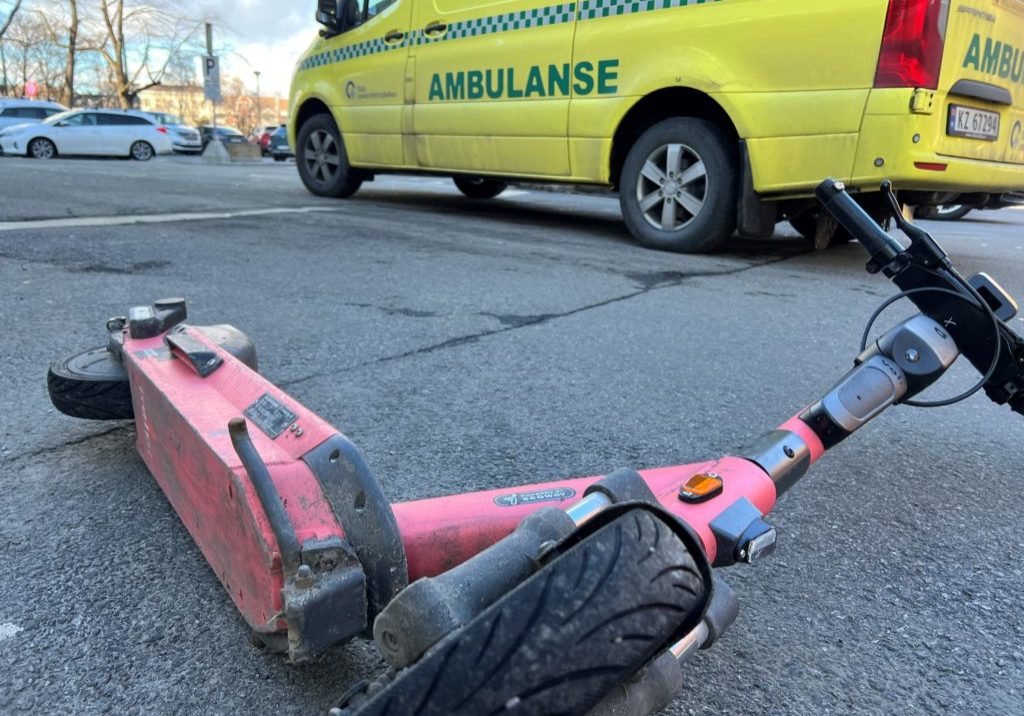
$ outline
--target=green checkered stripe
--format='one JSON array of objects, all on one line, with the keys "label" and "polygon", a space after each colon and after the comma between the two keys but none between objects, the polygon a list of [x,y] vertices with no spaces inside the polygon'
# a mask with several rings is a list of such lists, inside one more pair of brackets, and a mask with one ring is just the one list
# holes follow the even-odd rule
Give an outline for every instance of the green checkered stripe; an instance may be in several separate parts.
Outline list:
[{"label": "green checkered stripe", "polygon": [[589,20],[622,15],[671,9],[696,5],[710,4],[721,0],[581,0],[577,16],[579,20]]},{"label": "green checkered stripe", "polygon": [[501,32],[507,32],[573,22],[575,16],[577,3],[573,2],[529,10],[457,22],[448,25],[447,33],[437,38],[430,38],[421,31],[416,33],[416,44],[420,45],[474,37]]},{"label": "green checkered stripe", "polygon": [[568,23],[577,20],[583,21],[636,13],[648,12],[715,3],[723,0],[583,0],[579,3],[572,2],[517,12],[456,22],[448,25],[447,32],[439,37],[433,38],[426,36],[422,30],[411,31],[401,43],[388,44],[379,38],[358,43],[312,55],[299,64],[299,71],[322,67],[369,55],[405,48],[411,45],[422,45],[456,40],[502,32],[507,32]]},{"label": "green checkered stripe", "polygon": [[370,40],[312,55],[304,60],[300,65],[298,69],[302,71],[342,62],[356,58],[408,47],[410,43],[408,37],[400,43],[390,44],[386,43],[380,38]]}]

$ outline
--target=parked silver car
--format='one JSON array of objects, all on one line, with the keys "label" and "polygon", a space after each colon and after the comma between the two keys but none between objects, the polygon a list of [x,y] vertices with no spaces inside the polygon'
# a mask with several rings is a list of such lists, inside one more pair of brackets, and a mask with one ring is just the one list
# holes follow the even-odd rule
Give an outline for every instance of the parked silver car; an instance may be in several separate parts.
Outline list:
[{"label": "parked silver car", "polygon": [[0,99],[0,128],[3,128],[20,124],[36,124],[52,115],[68,110],[64,106],[56,102],[19,99]]},{"label": "parked silver car", "polygon": [[149,116],[158,124],[166,128],[171,139],[174,152],[182,154],[197,154],[202,151],[203,145],[200,134],[198,129],[185,124],[179,116],[174,114],[161,112],[148,112],[142,112]]}]

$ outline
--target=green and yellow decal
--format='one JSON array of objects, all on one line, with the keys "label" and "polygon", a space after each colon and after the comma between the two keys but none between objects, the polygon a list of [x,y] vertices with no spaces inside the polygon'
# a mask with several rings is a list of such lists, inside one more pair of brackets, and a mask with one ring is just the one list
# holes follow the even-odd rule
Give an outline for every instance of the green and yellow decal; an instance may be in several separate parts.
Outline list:
[{"label": "green and yellow decal", "polygon": [[[548,6],[517,12],[481,17],[449,24],[447,32],[439,37],[429,37],[421,30],[410,32],[401,43],[388,44],[379,38],[321,52],[308,57],[299,64],[298,71],[303,71],[339,63],[364,56],[406,48],[412,45],[427,45],[498,33],[505,33],[579,21],[598,20],[606,18],[638,13],[659,11],[720,2],[724,0],[583,0],[579,3],[573,2]],[[595,85],[600,83],[592,68],[580,70],[584,75],[590,76]],[[573,66],[572,73],[575,78],[577,68]],[[496,82],[498,77],[492,74],[492,79]],[[523,91],[525,97],[526,87],[524,80]],[[468,76],[464,80],[468,88]],[[511,84],[507,77],[504,82]]]},{"label": "green and yellow decal", "polygon": [[571,95],[585,96],[595,93],[602,95],[613,94],[617,91],[618,59],[604,59],[594,63],[585,61],[569,64],[530,67],[525,78],[516,76],[514,67],[494,68],[433,74],[427,101],[456,101],[463,100],[562,97]]},{"label": "green and yellow decal", "polygon": [[974,33],[963,61],[963,67],[968,68],[1017,83],[1024,83],[1024,50],[1009,43],[986,37],[983,42],[980,34]]}]

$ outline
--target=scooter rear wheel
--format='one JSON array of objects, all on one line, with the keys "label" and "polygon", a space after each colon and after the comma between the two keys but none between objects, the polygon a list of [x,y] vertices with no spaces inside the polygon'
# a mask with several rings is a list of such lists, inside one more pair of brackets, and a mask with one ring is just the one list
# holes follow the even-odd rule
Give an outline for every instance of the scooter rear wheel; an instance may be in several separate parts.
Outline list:
[{"label": "scooter rear wheel", "polygon": [[95,420],[113,420],[132,419],[134,414],[128,377],[123,367],[106,347],[99,347],[53,363],[48,371],[47,386],[51,401],[60,412],[73,417]]},{"label": "scooter rear wheel", "polygon": [[695,561],[677,533],[653,512],[636,508],[611,521],[505,595],[461,630],[449,635],[360,706],[351,701],[343,714],[366,716],[413,714],[424,716],[494,714],[508,712],[516,715],[583,714],[666,646],[666,640],[696,618],[705,601],[705,585]]}]

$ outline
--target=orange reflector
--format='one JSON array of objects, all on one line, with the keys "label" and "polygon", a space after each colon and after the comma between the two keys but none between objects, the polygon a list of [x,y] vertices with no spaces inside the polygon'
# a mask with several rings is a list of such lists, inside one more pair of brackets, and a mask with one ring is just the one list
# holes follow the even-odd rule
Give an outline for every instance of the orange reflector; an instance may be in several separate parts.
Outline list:
[{"label": "orange reflector", "polygon": [[946,171],[948,165],[944,163],[915,162],[915,167],[920,170],[941,172]]},{"label": "orange reflector", "polygon": [[723,486],[722,480],[716,473],[698,473],[690,478],[679,490],[679,499],[688,503],[698,503],[709,500],[722,492]]}]

